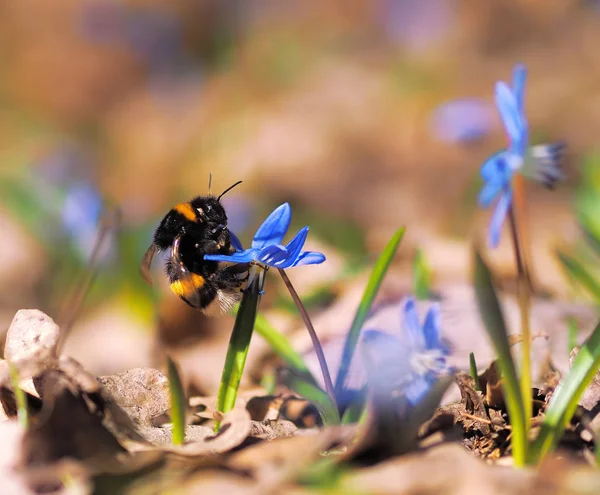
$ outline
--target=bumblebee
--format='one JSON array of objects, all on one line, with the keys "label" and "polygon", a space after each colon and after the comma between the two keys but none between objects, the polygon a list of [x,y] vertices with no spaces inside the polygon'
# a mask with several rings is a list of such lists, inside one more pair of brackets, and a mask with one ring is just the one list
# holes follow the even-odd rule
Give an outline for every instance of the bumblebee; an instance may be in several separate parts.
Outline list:
[{"label": "bumblebee", "polygon": [[152,284],[150,269],[153,258],[158,253],[170,249],[170,255],[166,261],[165,267],[171,290],[191,307],[201,310],[208,314],[215,314],[230,310],[241,297],[241,288],[248,275],[248,266],[243,264],[231,264],[204,260],[204,254],[230,254],[235,251],[231,243],[231,237],[227,225],[227,215],[220,201],[223,195],[239,184],[239,181],[225,190],[222,194],[217,197],[210,195],[197,197],[188,202],[180,203],[174,206],[162,220],[155,231],[152,243],[145,253],[141,265],[141,274],[148,283]]}]

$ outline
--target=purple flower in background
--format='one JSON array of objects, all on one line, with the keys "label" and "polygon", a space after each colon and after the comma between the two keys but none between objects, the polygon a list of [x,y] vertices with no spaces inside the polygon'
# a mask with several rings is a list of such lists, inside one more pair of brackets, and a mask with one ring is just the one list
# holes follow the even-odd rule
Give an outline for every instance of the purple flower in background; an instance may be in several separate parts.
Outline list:
[{"label": "purple flower in background", "polygon": [[95,242],[98,230],[98,224],[103,206],[102,200],[96,188],[87,183],[74,183],[67,192],[62,209],[62,221],[63,227],[67,233],[71,236],[82,255],[87,256],[91,251]]},{"label": "purple flower in background", "polygon": [[455,7],[451,0],[380,0],[379,5],[379,15],[384,28],[389,37],[415,50],[426,49],[443,38],[452,26],[455,16]]},{"label": "purple flower in background", "polygon": [[491,131],[493,124],[493,114],[492,107],[486,101],[476,98],[465,98],[449,101],[437,107],[434,111],[431,120],[431,129],[436,138],[443,142],[452,143],[466,143],[478,140],[485,136]]},{"label": "purple flower in background", "polygon": [[366,358],[369,388],[377,400],[389,400],[392,394],[402,393],[410,404],[416,405],[424,398],[441,376],[452,372],[445,359],[449,352],[447,347],[440,339],[441,328],[440,309],[437,303],[430,308],[423,323],[420,323],[414,299],[408,298],[402,307],[404,338],[398,338],[388,333],[377,330],[367,330],[363,332],[363,350]]},{"label": "purple flower in background", "polygon": [[282,241],[289,227],[291,219],[291,209],[289,203],[284,203],[274,210],[257,230],[252,241],[251,248],[243,250],[241,244],[235,235],[231,235],[232,244],[238,252],[228,255],[205,255],[203,259],[224,262],[243,263],[256,262],[276,268],[284,269],[302,265],[319,264],[325,261],[325,256],[319,252],[302,251],[309,230],[307,226],[300,230],[287,245],[281,245]]}]

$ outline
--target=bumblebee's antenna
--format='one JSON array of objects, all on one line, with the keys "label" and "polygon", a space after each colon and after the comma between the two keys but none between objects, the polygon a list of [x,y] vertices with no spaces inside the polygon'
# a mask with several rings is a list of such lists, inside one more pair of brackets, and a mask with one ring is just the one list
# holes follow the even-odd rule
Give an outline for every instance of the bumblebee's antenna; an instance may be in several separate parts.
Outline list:
[{"label": "bumblebee's antenna", "polygon": [[218,196],[217,200],[219,201],[225,194],[238,185],[242,183],[242,181],[238,181],[229,187]]},{"label": "bumblebee's antenna", "polygon": [[211,195],[211,191],[212,177],[212,173],[209,172],[209,176],[208,189],[208,195]]}]

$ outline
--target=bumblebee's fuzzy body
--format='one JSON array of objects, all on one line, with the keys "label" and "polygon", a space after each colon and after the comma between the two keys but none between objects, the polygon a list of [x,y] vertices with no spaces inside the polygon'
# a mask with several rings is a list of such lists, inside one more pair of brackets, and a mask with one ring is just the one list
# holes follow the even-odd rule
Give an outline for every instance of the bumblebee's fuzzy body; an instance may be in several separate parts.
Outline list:
[{"label": "bumblebee's fuzzy body", "polygon": [[170,249],[171,253],[166,262],[166,272],[170,282],[170,289],[190,306],[214,314],[216,306],[221,311],[229,310],[241,297],[241,287],[247,275],[247,267],[243,265],[229,265],[213,261],[204,260],[204,254],[230,254],[235,251],[231,244],[230,234],[227,225],[227,217],[224,209],[218,198],[213,196],[199,196],[188,202],[178,204],[170,210],[157,227],[153,240],[142,261],[142,273],[150,283],[149,268],[155,253]]}]

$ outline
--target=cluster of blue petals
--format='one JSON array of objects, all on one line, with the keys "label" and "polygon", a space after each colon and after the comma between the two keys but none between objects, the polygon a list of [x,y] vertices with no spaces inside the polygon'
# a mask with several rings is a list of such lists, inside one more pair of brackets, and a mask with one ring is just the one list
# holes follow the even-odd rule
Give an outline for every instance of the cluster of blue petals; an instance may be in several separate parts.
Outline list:
[{"label": "cluster of blue petals", "polygon": [[440,338],[441,326],[440,306],[436,303],[431,306],[422,325],[419,321],[415,300],[409,297],[402,306],[404,335],[401,339],[379,330],[367,330],[363,332],[363,341],[370,354],[377,357],[377,365],[368,371],[370,388],[376,392],[381,391],[380,396],[384,401],[391,391],[401,391],[411,405],[415,405],[421,402],[441,376],[451,371],[446,361],[449,350]]},{"label": "cluster of blue petals", "polygon": [[302,265],[319,264],[326,260],[322,253],[310,251],[302,251],[306,240],[309,228],[305,226],[285,245],[281,244],[289,227],[291,219],[291,209],[289,203],[284,203],[273,211],[256,231],[249,249],[244,249],[239,240],[232,232],[231,236],[232,244],[237,251],[230,255],[204,255],[205,260],[239,263],[257,262],[275,268],[285,269]]}]

